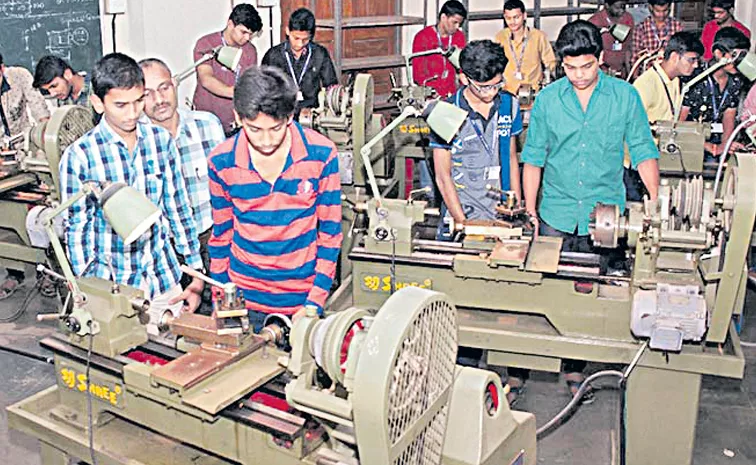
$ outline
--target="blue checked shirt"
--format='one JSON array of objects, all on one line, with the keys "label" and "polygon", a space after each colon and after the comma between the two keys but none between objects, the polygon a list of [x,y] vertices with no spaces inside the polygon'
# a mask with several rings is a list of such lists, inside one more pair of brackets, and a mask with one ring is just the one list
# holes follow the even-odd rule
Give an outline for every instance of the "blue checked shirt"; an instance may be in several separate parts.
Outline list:
[{"label": "blue checked shirt", "polygon": [[[195,220],[200,233],[209,230],[213,224],[208,178],[208,167],[207,158],[213,148],[225,140],[225,134],[220,120],[212,113],[201,111],[191,111],[179,109],[178,112],[180,120],[175,141],[180,157],[183,175],[193,210]],[[146,123],[151,122],[147,116],[143,115],[142,121]]]},{"label": "blue checked shirt", "polygon": [[111,279],[109,261],[114,269],[115,282],[149,290],[150,299],[178,285],[181,275],[179,264],[169,238],[173,234],[177,251],[182,254],[190,268],[202,269],[197,229],[181,170],[178,152],[169,132],[157,126],[137,124],[137,144],[133,154],[129,154],[125,141],[113,131],[103,117],[99,124],[66,149],[60,163],[60,173],[62,197],[64,201],[79,191],[84,182],[122,182],[130,185],[142,192],[162,210],[162,217],[152,228],[128,247],[106,222],[103,212],[92,198],[81,199],[70,207],[66,235],[68,256],[75,274]]}]

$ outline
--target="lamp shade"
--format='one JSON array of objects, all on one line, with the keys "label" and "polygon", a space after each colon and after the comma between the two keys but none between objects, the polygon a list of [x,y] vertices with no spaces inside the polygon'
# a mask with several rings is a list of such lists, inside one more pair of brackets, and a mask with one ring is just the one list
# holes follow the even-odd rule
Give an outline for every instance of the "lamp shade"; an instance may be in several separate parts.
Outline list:
[{"label": "lamp shade", "polygon": [[216,56],[216,60],[222,65],[231,70],[235,70],[240,62],[242,55],[242,50],[238,48],[227,46],[221,46],[218,50]]},{"label": "lamp shade", "polygon": [[108,222],[116,233],[121,237],[125,244],[131,244],[155,224],[161,214],[160,210],[143,193],[128,185],[121,183],[113,183],[104,188],[100,197],[100,205]]},{"label": "lamp shade", "polygon": [[624,42],[627,38],[631,30],[630,26],[623,24],[614,24],[609,27],[609,32],[616,40],[620,42]]},{"label": "lamp shade", "polygon": [[460,57],[462,49],[452,46],[447,53],[447,58],[452,65],[458,70],[460,69]]},{"label": "lamp shade", "polygon": [[745,77],[751,81],[756,80],[756,54],[752,52],[747,52],[738,58],[736,67]]},{"label": "lamp shade", "polygon": [[456,106],[444,101],[437,100],[429,103],[423,113],[423,118],[425,118],[428,125],[432,130],[447,142],[451,141],[463,125],[468,115],[468,112]]}]

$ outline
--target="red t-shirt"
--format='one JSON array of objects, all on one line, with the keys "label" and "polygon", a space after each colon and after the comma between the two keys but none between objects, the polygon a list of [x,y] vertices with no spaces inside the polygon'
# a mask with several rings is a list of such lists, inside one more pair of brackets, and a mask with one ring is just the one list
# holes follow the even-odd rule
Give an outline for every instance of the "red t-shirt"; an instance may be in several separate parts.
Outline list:
[{"label": "red t-shirt", "polygon": [[[714,19],[705,24],[702,33],[701,40],[704,46],[704,50],[705,50],[703,58],[707,61],[712,59],[713,55],[712,48],[716,34],[721,28]],[[751,34],[748,28],[741,23],[733,19],[733,26],[741,31],[750,39]]]},{"label": "red t-shirt", "polygon": [[[634,22],[631,13],[625,12],[616,23],[626,25],[632,27],[625,42],[619,42],[607,31],[602,34],[602,38],[604,54],[604,62],[611,70],[628,72],[632,64],[629,63],[632,55],[632,42]],[[590,17],[588,21],[602,29],[607,28],[614,24],[614,20],[610,18],[606,10],[603,9]]]},{"label": "red t-shirt", "polygon": [[[447,58],[439,54],[414,58],[412,62],[413,78],[414,82],[420,85],[424,84],[435,89],[441,97],[447,97],[455,92],[457,87],[456,78],[457,71]],[[447,49],[452,45],[460,49],[464,47],[466,43],[465,37],[462,31],[458,31],[450,37],[443,38],[437,33],[436,26],[427,26],[415,35],[411,51],[415,53],[440,48]]]},{"label": "red t-shirt", "polygon": [[[196,110],[207,111],[214,114],[221,120],[224,130],[228,131],[234,120],[233,111],[233,101],[229,98],[220,97],[211,93],[198,82],[195,91],[193,102]],[[211,60],[205,63],[212,67],[214,76],[225,84],[231,86],[235,85],[236,79],[247,69],[257,65],[257,55],[256,48],[250,42],[242,47],[242,56],[237,70],[231,70],[225,67],[215,60]],[[214,32],[200,38],[195,45],[193,52],[194,61],[199,60],[206,53],[223,44],[222,32]]]}]

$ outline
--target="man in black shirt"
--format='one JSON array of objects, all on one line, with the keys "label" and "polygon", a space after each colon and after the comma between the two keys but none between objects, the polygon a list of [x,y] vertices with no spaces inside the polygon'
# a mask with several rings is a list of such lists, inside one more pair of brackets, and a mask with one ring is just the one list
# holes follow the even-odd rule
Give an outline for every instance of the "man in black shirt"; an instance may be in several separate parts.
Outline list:
[{"label": "man in black shirt", "polygon": [[286,41],[269,49],[263,58],[261,65],[268,65],[280,68],[291,77],[298,88],[296,117],[300,111],[318,106],[318,94],[321,88],[326,88],[338,83],[334,66],[327,49],[312,40],[315,34],[315,18],[312,12],[304,7],[293,12],[289,19],[288,26],[285,30],[287,37]]},{"label": "man in black shirt", "polygon": [[[719,69],[691,88],[684,98],[680,120],[710,122],[712,127],[711,136],[705,144],[707,159],[721,155],[727,140],[734,130],[743,82],[734,62]],[[720,60],[733,58],[735,55],[745,53],[750,49],[750,41],[742,32],[732,27],[728,27],[719,30],[715,37],[713,47],[713,60],[709,63],[710,67]]]}]

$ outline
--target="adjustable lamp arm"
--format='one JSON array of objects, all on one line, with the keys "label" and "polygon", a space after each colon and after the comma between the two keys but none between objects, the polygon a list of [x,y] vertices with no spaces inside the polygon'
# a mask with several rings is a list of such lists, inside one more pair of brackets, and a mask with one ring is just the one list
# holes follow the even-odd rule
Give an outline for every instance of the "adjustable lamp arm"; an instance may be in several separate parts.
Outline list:
[{"label": "adjustable lamp arm", "polygon": [[411,105],[404,108],[401,114],[384,128],[360,149],[360,154],[363,160],[373,194],[379,206],[382,198],[379,190],[374,172],[372,168],[372,162],[370,158],[371,149],[406,119],[410,117],[415,117],[421,114],[418,109]]},{"label": "adjustable lamp arm", "polygon": [[[81,304],[85,300],[85,296],[78,286],[77,281],[62,245],[53,227],[53,219],[60,214],[65,211],[72,205],[84,197],[99,191],[96,186],[91,183],[83,183],[82,189],[50,212],[44,220],[44,227],[52,246],[57,260],[61,267],[73,297],[75,304]],[[61,315],[65,312],[65,308],[61,308]]]},{"label": "adjustable lamp arm", "polygon": [[683,104],[684,97],[691,88],[706,78],[719,69],[733,62],[735,60],[731,58],[718,61],[717,63],[706,70],[684,85],[681,90],[680,99],[675,109],[673,120],[674,122],[678,121]]}]

